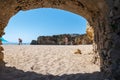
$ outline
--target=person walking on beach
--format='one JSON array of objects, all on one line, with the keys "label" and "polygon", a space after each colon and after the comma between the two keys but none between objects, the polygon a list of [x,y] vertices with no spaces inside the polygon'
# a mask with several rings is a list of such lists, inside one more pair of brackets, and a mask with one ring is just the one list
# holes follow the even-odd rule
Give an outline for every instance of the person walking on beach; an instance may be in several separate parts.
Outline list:
[{"label": "person walking on beach", "polygon": [[19,44],[17,45],[22,45],[22,39],[20,38],[18,38]]}]

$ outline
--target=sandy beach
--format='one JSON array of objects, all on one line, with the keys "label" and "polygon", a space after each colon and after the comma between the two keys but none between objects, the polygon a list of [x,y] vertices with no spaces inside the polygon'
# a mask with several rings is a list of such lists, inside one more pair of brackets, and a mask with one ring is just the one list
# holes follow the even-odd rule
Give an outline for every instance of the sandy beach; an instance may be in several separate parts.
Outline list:
[{"label": "sandy beach", "polygon": [[[4,60],[6,63],[6,67],[9,67],[5,70],[7,71],[7,70],[9,71],[9,75],[11,75],[10,79],[17,80],[101,80],[99,70],[100,72],[99,66],[92,63],[91,64],[92,57],[93,59],[92,48],[93,50],[92,45],[74,45],[76,46],[69,45],[71,46],[65,45],[19,45],[3,45],[4,51],[5,57],[4,55]],[[80,49],[82,53],[83,54],[74,54],[74,52],[78,49]],[[13,68],[15,69],[10,70],[8,69]],[[8,80],[8,78],[5,78],[5,80]],[[7,75],[7,73],[5,74],[4,72],[4,75]],[[12,71],[16,71],[15,73]],[[17,77],[16,75],[17,73]],[[23,75],[25,76],[22,76]]]}]

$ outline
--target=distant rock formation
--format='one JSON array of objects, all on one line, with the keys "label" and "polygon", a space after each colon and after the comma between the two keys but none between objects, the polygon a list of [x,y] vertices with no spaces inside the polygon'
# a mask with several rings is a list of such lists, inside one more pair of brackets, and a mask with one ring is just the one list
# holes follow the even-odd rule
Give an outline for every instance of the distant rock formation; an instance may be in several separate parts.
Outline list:
[{"label": "distant rock formation", "polygon": [[37,45],[38,44],[36,40],[32,40],[30,44],[33,45]]},{"label": "distant rock formation", "polygon": [[[38,40],[33,40],[31,41],[31,45],[74,45],[87,44],[92,44],[92,41],[88,38],[86,34],[81,34],[83,35],[77,34],[60,34],[60,35],[46,36],[40,36],[36,39]],[[67,38],[67,43],[66,41]]]},{"label": "distant rock formation", "polygon": [[92,42],[88,37],[87,34],[83,34],[83,35],[76,36],[75,39],[75,43],[76,45],[83,44],[92,44],[93,40]]}]

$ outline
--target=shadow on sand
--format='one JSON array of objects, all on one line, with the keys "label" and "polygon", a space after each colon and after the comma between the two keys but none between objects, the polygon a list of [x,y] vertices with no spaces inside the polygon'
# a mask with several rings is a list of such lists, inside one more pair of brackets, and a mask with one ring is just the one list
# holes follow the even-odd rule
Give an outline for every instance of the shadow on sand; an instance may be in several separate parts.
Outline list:
[{"label": "shadow on sand", "polygon": [[40,74],[35,72],[31,72],[29,71],[25,72],[22,70],[17,69],[14,67],[3,67],[1,72],[0,73],[0,80],[103,80],[102,77],[101,73],[99,72],[90,73],[86,73],[82,74],[84,73],[70,74],[65,74],[60,76],[56,75],[47,74],[47,75]]}]

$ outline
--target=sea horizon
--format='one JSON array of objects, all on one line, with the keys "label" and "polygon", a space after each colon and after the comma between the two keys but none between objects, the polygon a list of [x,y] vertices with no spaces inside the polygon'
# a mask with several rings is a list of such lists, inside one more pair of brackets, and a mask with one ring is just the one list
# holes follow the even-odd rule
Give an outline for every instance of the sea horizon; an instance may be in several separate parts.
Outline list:
[{"label": "sea horizon", "polygon": [[[16,42],[14,43],[8,42],[10,43],[2,43],[2,45],[18,45],[20,44]],[[22,43],[22,45],[30,45],[30,43]]]}]

